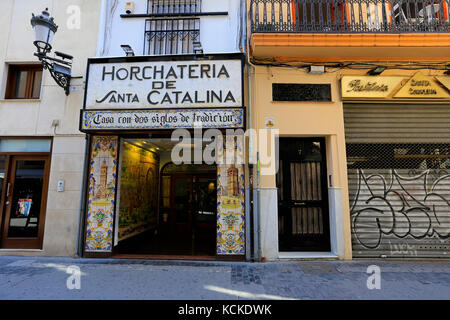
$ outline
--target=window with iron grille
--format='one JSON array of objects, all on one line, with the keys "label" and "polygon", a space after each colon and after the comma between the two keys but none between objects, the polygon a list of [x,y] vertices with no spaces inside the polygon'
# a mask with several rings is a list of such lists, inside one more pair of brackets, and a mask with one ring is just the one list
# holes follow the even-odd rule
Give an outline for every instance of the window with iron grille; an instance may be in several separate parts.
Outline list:
[{"label": "window with iron grille", "polygon": [[146,20],[145,38],[144,55],[151,55],[189,54],[194,53],[194,42],[200,41],[200,19],[191,17],[196,13],[201,12],[201,0],[148,0],[148,14],[155,15],[154,18]]},{"label": "window with iron grille", "polygon": [[148,14],[189,14],[201,12],[201,0],[148,0]]}]

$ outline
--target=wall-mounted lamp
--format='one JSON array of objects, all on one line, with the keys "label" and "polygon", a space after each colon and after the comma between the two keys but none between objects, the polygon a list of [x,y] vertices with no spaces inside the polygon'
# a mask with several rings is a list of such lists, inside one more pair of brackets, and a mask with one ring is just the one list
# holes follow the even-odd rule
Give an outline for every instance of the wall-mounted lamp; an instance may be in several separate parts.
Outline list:
[{"label": "wall-mounted lamp", "polygon": [[125,3],[125,12],[128,14],[133,14],[134,12],[134,2],[130,1],[129,1]]},{"label": "wall-mounted lamp", "polygon": [[130,45],[121,45],[121,47],[124,51],[127,57],[131,56],[135,56],[134,52]]},{"label": "wall-mounted lamp", "polygon": [[43,69],[47,69],[58,85],[64,88],[66,95],[69,95],[69,91],[71,78],[71,69],[73,57],[67,54],[55,51],[55,55],[63,59],[58,59],[46,56],[52,51],[52,41],[58,27],[54,22],[54,18],[50,16],[47,7],[40,15],[36,16],[32,14],[31,24],[34,30],[34,44],[38,51],[34,55],[43,63]]},{"label": "wall-mounted lamp", "polygon": [[203,54],[203,49],[201,43],[202,42],[197,41],[195,42],[193,42],[193,48],[194,54]]},{"label": "wall-mounted lamp", "polygon": [[378,66],[374,68],[367,72],[369,73],[366,74],[374,76],[376,75],[379,75],[388,68],[384,66]]}]

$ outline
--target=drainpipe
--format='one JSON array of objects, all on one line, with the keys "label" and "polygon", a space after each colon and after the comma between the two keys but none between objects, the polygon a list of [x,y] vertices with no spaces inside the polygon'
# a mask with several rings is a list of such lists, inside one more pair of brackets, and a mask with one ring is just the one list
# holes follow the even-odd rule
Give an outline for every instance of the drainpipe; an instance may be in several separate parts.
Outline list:
[{"label": "drainpipe", "polygon": [[[253,205],[254,201],[253,190],[254,190],[253,183],[253,162],[250,154],[248,161],[249,184],[245,195],[247,200],[246,203],[246,235],[247,242],[246,259],[249,261],[255,261],[255,245],[254,236],[255,231],[254,226],[254,209]],[[247,15],[246,13],[247,5],[246,1],[241,1],[239,8],[239,16],[240,20],[239,27],[239,37],[238,46],[241,52],[246,53],[246,47]],[[248,109],[247,112],[247,130],[251,129],[252,124],[251,109],[251,100],[250,79],[248,66],[246,64],[247,74]],[[249,150],[251,150],[251,144],[249,144]],[[249,143],[251,139],[249,135]],[[253,228],[253,233],[251,232]]]},{"label": "drainpipe", "polygon": [[98,40],[97,44],[96,57],[100,57],[103,56],[105,44],[106,24],[107,17],[107,13],[109,0],[102,0],[101,5],[100,13],[100,17],[98,33]]},{"label": "drainpipe", "polygon": [[[250,191],[252,199],[253,246],[252,255],[252,261],[261,261],[261,235],[260,220],[259,189],[260,185],[259,172],[259,152],[256,152],[256,159],[254,159],[254,149],[257,148],[254,144],[258,141],[254,141],[253,137],[250,133],[249,138],[249,163],[250,179],[253,179],[250,183],[251,188]],[[247,78],[248,104],[248,129],[252,131],[253,127],[252,119],[253,121],[253,110],[251,84],[251,71],[254,66],[250,61],[249,52],[249,37],[246,35],[250,34],[248,22],[250,13],[248,9],[248,5],[247,1],[243,1],[244,5],[243,24],[243,30],[245,30],[244,39],[243,43],[245,43],[247,50],[246,49],[247,62],[246,60]],[[253,176],[255,160],[256,160],[256,189],[254,186]]]}]

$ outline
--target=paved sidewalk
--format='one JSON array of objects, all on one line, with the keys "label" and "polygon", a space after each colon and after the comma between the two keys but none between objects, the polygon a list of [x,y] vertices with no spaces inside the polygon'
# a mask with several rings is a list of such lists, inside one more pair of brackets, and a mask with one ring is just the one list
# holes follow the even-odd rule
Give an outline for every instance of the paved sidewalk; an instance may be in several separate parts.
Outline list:
[{"label": "paved sidewalk", "polygon": [[[167,261],[108,259],[104,260],[92,259],[5,257],[0,257],[0,299],[109,299],[192,300],[283,299],[450,299],[450,261],[425,262],[419,261],[290,261],[258,263],[225,262]],[[380,282],[381,288],[369,290],[367,286],[368,279],[372,274],[366,273],[369,265],[379,266],[381,273]],[[68,278],[75,279],[72,274],[67,273],[69,266],[77,266],[81,272],[80,282],[81,288],[69,290],[67,286]],[[73,286],[78,282],[68,281]]]}]

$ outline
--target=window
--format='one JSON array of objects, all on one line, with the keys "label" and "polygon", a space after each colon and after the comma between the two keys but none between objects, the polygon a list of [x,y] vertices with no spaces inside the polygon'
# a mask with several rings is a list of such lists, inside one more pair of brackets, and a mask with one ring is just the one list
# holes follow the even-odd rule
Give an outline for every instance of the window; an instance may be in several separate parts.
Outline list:
[{"label": "window", "polygon": [[281,83],[272,83],[273,101],[331,101],[331,84],[303,84]]},{"label": "window", "polygon": [[201,11],[200,7],[201,7],[201,0],[148,0],[148,14],[180,14],[196,13]]},{"label": "window", "polygon": [[9,68],[5,99],[39,99],[40,95],[42,78],[42,65],[10,65]]},{"label": "window", "polygon": [[197,13],[201,12],[201,4],[200,0],[149,0],[148,5],[148,14],[152,15],[152,19],[146,20],[144,55],[151,55],[189,54],[194,53],[194,42],[198,42],[200,37],[200,19],[192,17]]},{"label": "window", "polygon": [[199,29],[200,19],[193,18],[195,19],[173,19],[151,20],[146,20],[146,43],[148,47],[145,50],[145,54],[150,55],[188,54],[193,53],[193,43],[198,41],[200,31]]}]

